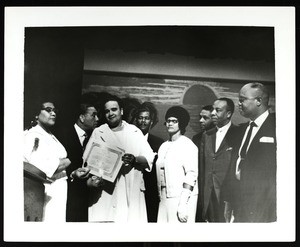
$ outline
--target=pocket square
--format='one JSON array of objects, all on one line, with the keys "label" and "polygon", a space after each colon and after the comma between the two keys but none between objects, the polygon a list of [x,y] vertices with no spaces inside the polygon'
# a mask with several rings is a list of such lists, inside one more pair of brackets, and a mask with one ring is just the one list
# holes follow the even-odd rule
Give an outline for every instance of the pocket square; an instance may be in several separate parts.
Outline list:
[{"label": "pocket square", "polygon": [[274,143],[274,138],[272,137],[268,137],[264,136],[262,137],[261,137],[259,141],[261,142],[268,143]]},{"label": "pocket square", "polygon": [[233,149],[232,147],[229,147],[225,150],[228,151],[229,151]]}]

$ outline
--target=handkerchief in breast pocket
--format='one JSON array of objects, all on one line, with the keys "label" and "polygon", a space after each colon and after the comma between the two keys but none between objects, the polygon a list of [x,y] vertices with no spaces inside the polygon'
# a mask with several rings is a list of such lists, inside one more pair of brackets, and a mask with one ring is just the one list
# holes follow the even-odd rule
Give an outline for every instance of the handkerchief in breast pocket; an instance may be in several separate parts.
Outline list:
[{"label": "handkerchief in breast pocket", "polygon": [[274,143],[274,138],[272,137],[262,136],[264,137],[261,137],[259,141],[265,143]]},{"label": "handkerchief in breast pocket", "polygon": [[230,147],[229,147],[225,150],[228,151],[230,151],[234,148]]}]

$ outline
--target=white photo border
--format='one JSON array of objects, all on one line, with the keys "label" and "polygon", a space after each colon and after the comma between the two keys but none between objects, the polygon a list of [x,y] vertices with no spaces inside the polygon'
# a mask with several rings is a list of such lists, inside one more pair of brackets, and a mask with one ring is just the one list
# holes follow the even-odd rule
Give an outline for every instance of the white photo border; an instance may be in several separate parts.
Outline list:
[{"label": "white photo border", "polygon": [[[4,86],[5,113],[4,122],[4,241],[20,241],[57,242],[63,241],[80,242],[124,242],[128,241],[147,242],[165,241],[178,242],[204,242],[285,241],[295,241],[295,235],[295,119],[295,7],[290,7],[5,7],[5,53]],[[277,149],[278,153],[277,166],[278,203],[277,207],[278,219],[277,223],[243,224],[239,223],[229,224],[198,223],[189,225],[183,224],[150,224],[140,225],[130,224],[62,223],[48,224],[41,222],[23,222],[23,172],[22,157],[24,70],[24,27],[119,26],[137,26],[145,25],[222,26],[261,26],[274,27],[275,33],[275,71],[277,130]]]}]

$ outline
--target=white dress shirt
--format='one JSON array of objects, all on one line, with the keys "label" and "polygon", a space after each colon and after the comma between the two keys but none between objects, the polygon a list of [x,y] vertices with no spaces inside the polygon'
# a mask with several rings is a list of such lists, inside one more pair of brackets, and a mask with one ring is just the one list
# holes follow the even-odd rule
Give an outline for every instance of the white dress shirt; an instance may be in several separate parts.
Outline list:
[{"label": "white dress shirt", "polygon": [[85,139],[87,136],[86,132],[82,129],[75,123],[74,126],[75,129],[80,141],[80,142],[83,147],[83,143]]},{"label": "white dress shirt", "polygon": [[[249,142],[249,143],[246,150],[248,151],[249,148],[253,139],[266,119],[268,116],[269,115],[269,111],[267,110],[256,119],[253,122],[257,125],[253,127],[253,128]],[[236,163],[236,177],[239,181],[240,179],[240,173],[239,164],[241,160],[240,153],[246,138],[248,132],[250,128],[250,123],[252,122],[249,122],[249,124],[247,128],[246,129],[241,145],[239,149],[239,156]]]},{"label": "white dress shirt", "polygon": [[227,132],[231,125],[231,121],[230,120],[227,124],[220,128],[217,127],[216,137],[215,148],[215,152],[217,152],[217,151],[220,146],[220,145],[222,142]]}]

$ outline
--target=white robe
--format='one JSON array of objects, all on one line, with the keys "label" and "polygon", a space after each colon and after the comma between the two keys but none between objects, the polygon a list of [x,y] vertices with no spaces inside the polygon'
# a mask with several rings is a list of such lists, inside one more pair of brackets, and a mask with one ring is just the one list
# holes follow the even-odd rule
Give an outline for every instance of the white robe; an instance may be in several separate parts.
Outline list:
[{"label": "white robe", "polygon": [[[114,183],[112,183],[105,181],[105,185],[101,188],[91,189],[90,197],[89,218],[89,222],[147,222],[147,217],[144,193],[145,189],[142,172],[141,171],[129,166],[123,166]],[[135,156],[144,156],[147,160],[151,171],[154,154],[150,146],[139,129],[135,126],[122,121],[123,130],[115,133],[111,130],[107,124],[102,125],[94,130],[86,148],[87,151],[94,140],[104,142],[109,145],[118,147]]]},{"label": "white robe", "polygon": [[[58,141],[54,135],[48,133],[41,127],[38,125],[29,130],[24,132],[24,161],[29,163],[35,166],[45,173],[49,179],[51,178],[58,167],[60,159],[67,157],[67,153],[65,149],[62,144]],[[67,188],[67,178],[66,176],[56,180],[50,184],[45,183],[45,201],[43,211],[43,221],[61,222],[65,222],[66,212]]]}]

